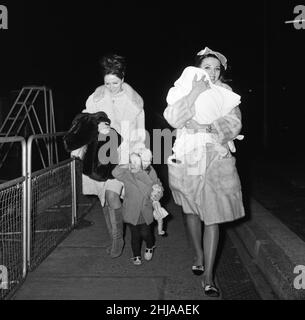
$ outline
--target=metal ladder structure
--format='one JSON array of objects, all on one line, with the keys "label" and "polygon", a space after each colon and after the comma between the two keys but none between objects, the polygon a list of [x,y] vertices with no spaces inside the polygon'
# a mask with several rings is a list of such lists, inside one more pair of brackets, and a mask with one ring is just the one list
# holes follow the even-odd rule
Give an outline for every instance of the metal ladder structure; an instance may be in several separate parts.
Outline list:
[{"label": "metal ladder structure", "polygon": [[[29,130],[29,135],[44,134],[51,134],[56,132],[53,102],[52,90],[44,86],[24,86],[19,92],[0,129],[0,137],[24,136],[23,132],[26,125]],[[39,154],[44,168],[54,163],[54,151],[55,153],[55,163],[58,163],[58,153],[57,144],[55,139],[44,139],[44,144],[47,151],[48,161],[45,161],[41,147],[37,142],[37,145]],[[12,147],[12,143],[4,149],[4,144],[0,144],[0,168],[2,167]]]}]

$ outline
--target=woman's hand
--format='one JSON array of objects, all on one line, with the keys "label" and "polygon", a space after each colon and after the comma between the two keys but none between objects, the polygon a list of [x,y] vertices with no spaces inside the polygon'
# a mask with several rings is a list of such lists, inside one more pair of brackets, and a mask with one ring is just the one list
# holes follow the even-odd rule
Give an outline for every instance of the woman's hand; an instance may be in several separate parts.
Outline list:
[{"label": "woman's hand", "polygon": [[210,88],[210,84],[209,83],[206,79],[205,75],[199,80],[197,80],[197,74],[196,74],[193,79],[192,82],[192,91],[194,91],[198,93],[201,93],[205,91]]},{"label": "woman's hand", "polygon": [[203,131],[209,133],[218,133],[218,132],[214,126],[215,125],[209,124],[200,124],[196,121],[192,119],[190,119],[185,123],[185,127],[188,129],[190,129],[198,131]]},{"label": "woman's hand", "polygon": [[100,122],[98,125],[98,129],[99,133],[104,134],[108,134],[110,131],[110,127],[109,123],[105,122]]},{"label": "woman's hand", "polygon": [[185,126],[188,130],[189,129],[197,130],[202,129],[201,125],[196,121],[192,119],[188,120],[185,124]]},{"label": "woman's hand", "polygon": [[194,108],[194,104],[199,95],[203,92],[211,88],[208,81],[206,80],[204,75],[200,80],[197,81],[197,75],[195,75],[192,81],[192,88],[190,92],[185,98],[188,104],[191,108]]}]

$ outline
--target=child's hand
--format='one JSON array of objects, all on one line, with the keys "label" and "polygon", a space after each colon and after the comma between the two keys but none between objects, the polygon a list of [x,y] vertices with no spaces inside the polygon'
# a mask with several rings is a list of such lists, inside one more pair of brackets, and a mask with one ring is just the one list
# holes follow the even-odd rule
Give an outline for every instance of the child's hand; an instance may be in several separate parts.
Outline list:
[{"label": "child's hand", "polygon": [[154,201],[159,201],[160,200],[160,196],[156,193],[153,194],[152,192],[151,196],[151,200]]},{"label": "child's hand", "polygon": [[160,185],[156,184],[154,185],[153,185],[152,189],[153,189],[151,193],[151,200],[154,201],[158,201],[162,198],[163,194],[163,189]]}]

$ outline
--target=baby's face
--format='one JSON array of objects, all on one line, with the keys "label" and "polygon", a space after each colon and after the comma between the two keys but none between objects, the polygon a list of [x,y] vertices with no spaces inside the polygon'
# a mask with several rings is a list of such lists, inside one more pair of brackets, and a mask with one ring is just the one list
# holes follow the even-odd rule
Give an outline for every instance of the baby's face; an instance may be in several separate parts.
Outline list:
[{"label": "baby's face", "polygon": [[130,168],[131,172],[138,172],[141,168],[141,159],[138,155],[134,154],[131,154],[130,157]]}]

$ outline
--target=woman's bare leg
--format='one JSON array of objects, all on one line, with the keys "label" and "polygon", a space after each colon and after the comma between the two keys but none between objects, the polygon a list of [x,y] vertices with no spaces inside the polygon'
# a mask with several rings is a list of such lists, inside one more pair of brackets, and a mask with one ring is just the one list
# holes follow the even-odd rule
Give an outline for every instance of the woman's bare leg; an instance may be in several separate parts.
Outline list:
[{"label": "woman's bare leg", "polygon": [[203,265],[203,259],[202,238],[202,227],[200,217],[194,214],[186,214],[186,219],[188,228],[196,254],[196,258],[194,262],[194,265]]},{"label": "woman's bare leg", "polygon": [[209,225],[204,227],[204,231],[203,244],[204,251],[205,271],[203,276],[204,282],[204,283],[209,284],[214,284],[213,279],[213,271],[216,254],[218,245],[219,237],[219,225],[217,224],[212,224],[214,225]]}]

